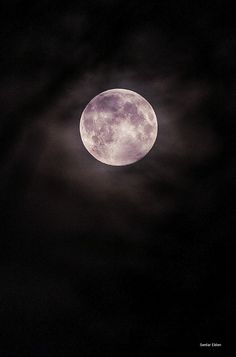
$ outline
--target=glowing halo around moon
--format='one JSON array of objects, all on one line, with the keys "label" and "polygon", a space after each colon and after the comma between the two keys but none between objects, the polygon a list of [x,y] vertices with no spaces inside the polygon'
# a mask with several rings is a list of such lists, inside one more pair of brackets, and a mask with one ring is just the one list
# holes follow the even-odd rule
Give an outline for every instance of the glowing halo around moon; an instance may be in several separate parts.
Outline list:
[{"label": "glowing halo around moon", "polygon": [[154,110],[147,100],[137,93],[133,91],[125,89],[112,89],[101,93],[94,97],[88,104],[81,115],[80,126],[80,133],[82,141],[85,147],[92,156],[101,162],[109,165],[120,166],[131,164],[143,158],[152,148],[156,140],[158,129],[157,119]]}]

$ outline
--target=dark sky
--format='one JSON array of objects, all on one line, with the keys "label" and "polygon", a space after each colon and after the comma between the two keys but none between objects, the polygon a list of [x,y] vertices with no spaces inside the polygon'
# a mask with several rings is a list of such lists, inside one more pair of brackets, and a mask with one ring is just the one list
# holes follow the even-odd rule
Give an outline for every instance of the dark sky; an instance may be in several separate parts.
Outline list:
[{"label": "dark sky", "polygon": [[[233,342],[233,334],[230,325],[233,308],[233,290],[230,276],[233,266],[233,156],[232,152],[233,106],[233,13],[226,1],[145,1],[101,0],[56,2],[42,1],[3,1],[1,6],[0,105],[1,234],[0,253],[0,357],[22,357],[159,356],[166,352],[182,353],[185,349],[191,357],[202,353],[199,343],[221,343],[225,352]],[[124,88],[136,91],[149,101],[157,114],[159,126],[158,138],[152,150],[143,160],[129,166],[113,167],[97,162],[83,147],[78,129],[81,113],[89,101],[100,92],[112,88]]]}]

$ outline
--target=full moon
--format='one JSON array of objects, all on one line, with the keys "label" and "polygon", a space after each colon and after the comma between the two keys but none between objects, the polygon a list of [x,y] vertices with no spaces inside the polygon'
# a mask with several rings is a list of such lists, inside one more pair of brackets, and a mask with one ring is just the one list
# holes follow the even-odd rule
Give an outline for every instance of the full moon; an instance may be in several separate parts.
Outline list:
[{"label": "full moon", "polygon": [[125,89],[112,89],[103,92],[94,97],[85,108],[82,114],[80,122],[80,132],[82,141],[85,147],[92,156],[101,162],[109,165],[120,166],[131,164],[141,159],[150,151],[154,144],[157,136],[158,127],[156,115],[151,105],[140,95],[133,91]]}]

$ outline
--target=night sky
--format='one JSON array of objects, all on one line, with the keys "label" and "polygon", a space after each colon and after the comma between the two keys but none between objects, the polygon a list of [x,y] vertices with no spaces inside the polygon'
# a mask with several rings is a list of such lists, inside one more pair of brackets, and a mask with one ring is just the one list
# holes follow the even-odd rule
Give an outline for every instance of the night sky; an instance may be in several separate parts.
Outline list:
[{"label": "night sky", "polygon": [[[233,111],[234,13],[225,1],[152,1],[96,0],[57,2],[41,0],[29,1],[2,1],[0,13],[1,38],[0,69],[0,143],[1,147],[0,166],[1,231],[0,246],[0,357],[22,357],[159,356],[166,352],[182,353],[185,349],[191,357],[203,353],[200,343],[218,343],[222,346],[208,352],[224,352],[233,344],[233,331],[230,327],[233,313],[233,281],[230,277],[235,257],[233,250]],[[118,167],[103,164],[93,158],[83,146],[79,133],[79,123],[82,112],[90,100],[99,93],[112,88],[123,88],[135,91],[148,100],[156,112],[159,126],[157,141],[148,155],[135,164]]]}]

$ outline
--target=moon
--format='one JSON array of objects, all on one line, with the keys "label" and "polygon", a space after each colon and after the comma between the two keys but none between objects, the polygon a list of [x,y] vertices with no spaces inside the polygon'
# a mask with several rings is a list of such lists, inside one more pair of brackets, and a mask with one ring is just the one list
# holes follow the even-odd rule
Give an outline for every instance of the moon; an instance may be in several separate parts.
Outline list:
[{"label": "moon", "polygon": [[154,110],[147,100],[137,93],[133,91],[125,89],[110,89],[99,94],[92,99],[85,108],[81,116],[80,125],[80,133],[83,144],[88,151],[94,158],[107,165],[119,166],[128,165],[136,162],[146,156],[153,146],[157,138],[158,126],[157,119]]}]

